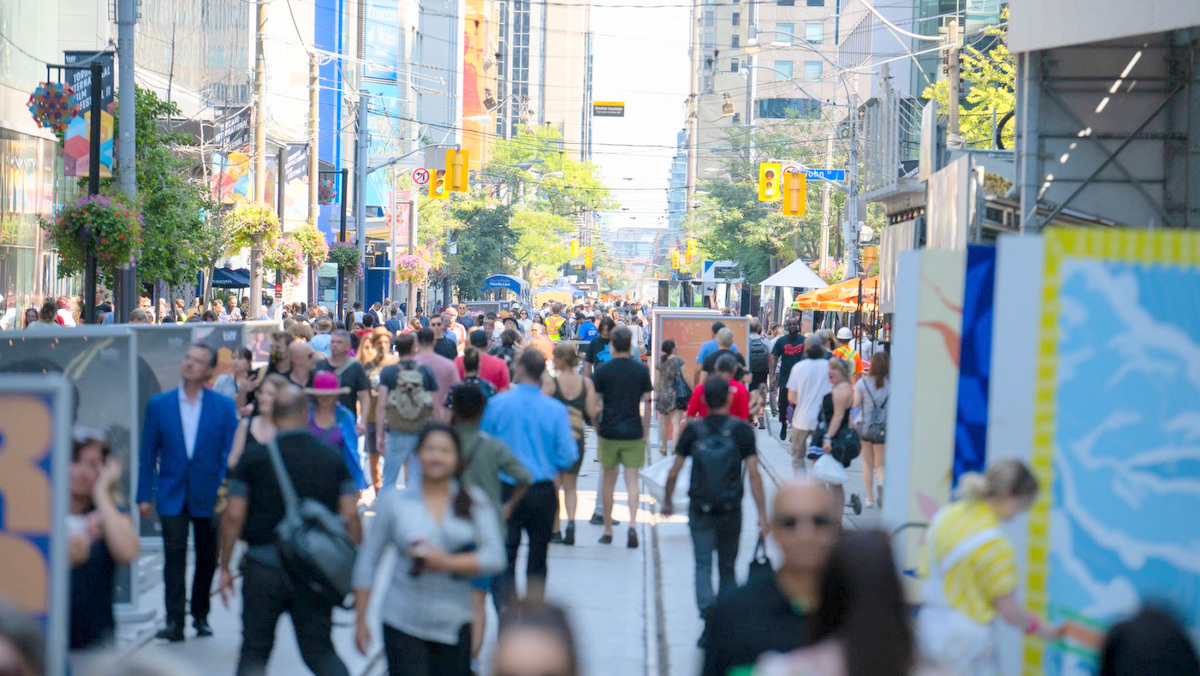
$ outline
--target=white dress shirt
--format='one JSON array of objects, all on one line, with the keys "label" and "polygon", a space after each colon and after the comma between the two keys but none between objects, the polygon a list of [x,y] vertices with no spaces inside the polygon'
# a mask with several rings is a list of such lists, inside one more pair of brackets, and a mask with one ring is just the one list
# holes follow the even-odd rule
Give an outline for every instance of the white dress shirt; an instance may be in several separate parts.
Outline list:
[{"label": "white dress shirt", "polygon": [[203,391],[199,392],[194,403],[189,401],[182,385],[178,389],[181,420],[187,455],[190,461],[193,458],[200,421],[203,396]]}]

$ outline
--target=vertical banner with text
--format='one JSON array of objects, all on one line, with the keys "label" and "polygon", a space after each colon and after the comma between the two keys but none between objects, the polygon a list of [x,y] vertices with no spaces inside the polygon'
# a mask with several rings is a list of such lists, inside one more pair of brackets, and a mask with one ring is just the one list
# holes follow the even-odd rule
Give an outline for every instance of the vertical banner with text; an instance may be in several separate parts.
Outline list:
[{"label": "vertical banner with text", "polygon": [[64,138],[64,172],[66,176],[88,177],[90,151],[89,136],[89,120],[93,110],[91,95],[92,74],[89,68],[90,64],[97,61],[103,65],[101,89],[102,95],[100,103],[101,115],[101,176],[107,178],[112,176],[114,143],[114,55],[110,52],[66,51],[64,55],[64,64],[80,69],[69,69],[64,71],[64,78],[74,91],[80,106],[79,114],[69,122]]}]

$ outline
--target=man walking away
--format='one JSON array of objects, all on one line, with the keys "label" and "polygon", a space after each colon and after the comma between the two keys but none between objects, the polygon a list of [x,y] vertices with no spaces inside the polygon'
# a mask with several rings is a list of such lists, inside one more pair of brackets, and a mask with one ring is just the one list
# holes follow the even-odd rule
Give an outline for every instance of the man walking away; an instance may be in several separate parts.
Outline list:
[{"label": "man walking away", "polygon": [[[479,427],[487,401],[481,389],[474,384],[466,384],[455,389],[451,396],[453,403],[453,424],[461,439],[463,473],[461,479],[465,484],[477,486],[485,493],[500,521],[500,533],[504,535],[506,522],[528,490],[532,481],[530,473],[501,440],[479,431]],[[473,581],[473,611],[471,653],[472,660],[477,659],[486,631],[486,599],[494,581],[494,576],[484,576]],[[513,490],[502,504],[503,484],[500,478],[501,473],[514,481]]]},{"label": "man walking away", "polygon": [[594,378],[595,389],[602,402],[599,426],[599,457],[603,470],[602,496],[604,503],[604,532],[599,541],[603,544],[611,544],[613,527],[612,518],[613,499],[618,465],[624,466],[627,500],[630,516],[627,545],[630,549],[639,546],[636,531],[637,514],[640,495],[638,471],[644,466],[651,411],[650,401],[653,389],[648,368],[632,358],[632,333],[627,327],[620,327],[612,331],[613,359],[596,370]]},{"label": "man walking away", "polygon": [[[539,602],[543,601],[547,574],[547,553],[558,503],[557,491],[553,482],[558,473],[572,466],[578,458],[577,444],[573,435],[566,406],[540,390],[546,364],[544,356],[536,349],[525,349],[514,360],[516,386],[491,398],[488,402],[480,427],[482,431],[504,442],[530,473],[532,483],[526,495],[517,503],[507,524],[506,539],[508,566],[494,588],[494,596],[500,616],[516,592],[515,581],[516,560],[523,532],[529,536],[526,601]],[[516,489],[511,480],[507,478],[502,498],[508,500]]]},{"label": "man walking away", "polygon": [[[473,330],[469,337],[470,345],[479,352],[479,377],[493,386],[499,392],[506,390],[510,384],[510,376],[508,366],[503,359],[488,354],[487,347],[489,340],[487,331],[482,330]],[[459,355],[454,361],[457,372],[461,378],[465,378],[464,357]]]},{"label": "man walking away", "polygon": [[[695,556],[695,587],[697,603],[701,616],[705,621],[716,597],[712,585],[712,558],[715,551],[718,561],[719,593],[724,594],[736,588],[735,568],[742,522],[741,504],[743,495],[742,469],[744,464],[758,516],[760,538],[769,532],[762,480],[759,474],[754,430],[742,421],[729,415],[730,396],[725,377],[715,374],[704,383],[708,417],[684,429],[678,442],[675,462],[669,473],[662,510],[663,516],[670,516],[673,510],[671,500],[678,476],[686,457],[693,457],[690,491],[689,523]],[[707,635],[707,627],[698,644],[703,648]]]},{"label": "man walking away", "polygon": [[390,316],[384,324],[385,328],[393,335],[397,334],[402,328],[403,324],[400,315],[398,304],[393,303],[389,312]]},{"label": "man walking away", "polygon": [[415,452],[418,435],[422,427],[433,419],[436,406],[438,385],[433,370],[416,362],[414,353],[416,344],[415,334],[407,333],[395,338],[400,361],[382,369],[377,390],[376,431],[376,452],[385,456],[382,481],[384,491],[396,488],[401,468],[407,466],[406,485],[412,485],[421,474]]},{"label": "man walking away", "polygon": [[770,373],[775,373],[778,365],[778,372],[775,383],[778,388],[778,415],[781,423],[780,440],[786,439],[789,420],[787,416],[788,401],[788,391],[786,385],[789,381],[792,368],[803,359],[805,338],[800,332],[801,327],[800,323],[795,315],[790,315],[785,322],[786,335],[777,339],[772,350],[769,368]]},{"label": "man walking away", "polygon": [[826,351],[819,335],[805,340],[805,359],[793,367],[787,386],[789,401],[793,406],[791,451],[794,474],[798,476],[806,473],[806,458],[808,447],[808,438],[816,428],[823,396],[832,391],[832,385],[829,379],[829,366],[824,357]]},{"label": "man walking away", "polygon": [[762,654],[769,652],[789,652],[809,644],[809,610],[819,601],[821,575],[837,536],[836,518],[840,510],[835,508],[826,489],[820,484],[804,482],[783,485],[776,491],[771,522],[771,534],[780,546],[783,556],[782,565],[773,575],[751,580],[745,585],[719,598],[710,610],[703,676],[723,676],[749,669]]},{"label": "man walking away", "polygon": [[461,382],[458,370],[453,359],[447,358],[435,352],[434,332],[430,329],[422,329],[417,332],[418,352],[413,358],[416,363],[428,367],[435,376],[438,388],[435,396],[434,409],[434,420],[438,422],[449,422],[449,416],[445,409],[445,403],[450,389]]},{"label": "man walking away", "polygon": [[[769,378],[771,349],[766,339],[761,335],[762,325],[758,318],[751,318],[749,324],[748,369],[751,375],[751,381],[748,388],[750,392],[764,395]],[[756,416],[754,422],[761,429],[765,427],[764,420]],[[765,403],[765,399],[759,399],[759,405]]]},{"label": "man walking away", "polygon": [[183,641],[186,597],[185,582],[189,524],[194,532],[195,561],[190,610],[198,637],[212,636],[208,621],[211,585],[217,562],[217,529],[212,520],[219,487],[224,476],[238,422],[235,405],[232,399],[206,388],[217,362],[215,349],[197,343],[187,350],[181,369],[182,382],[178,388],[155,395],[148,400],[141,440],[138,491],[138,506],[143,519],[149,519],[154,502],[161,523],[165,555],[164,575],[167,624],[157,637],[174,642]]},{"label": "man walking away", "polygon": [[702,364],[699,382],[703,382],[711,375],[716,372],[716,361],[726,356],[736,359],[739,368],[736,374],[735,379],[744,383],[749,372],[745,370],[746,364],[745,358],[734,349],[734,335],[731,329],[723,328],[716,335],[717,349],[709,354]]},{"label": "man walking away", "polygon": [[[291,614],[298,647],[306,665],[317,676],[349,674],[332,645],[332,605],[315,600],[292,581],[282,565],[275,532],[286,510],[269,451],[257,443],[246,451],[231,475],[228,503],[222,516],[220,594],[226,605],[234,583],[229,563],[237,540],[242,537],[249,546],[242,560],[243,586],[243,641],[237,672],[238,676],[260,676],[264,674],[275,642],[277,620],[285,611]],[[341,517],[351,540],[357,544],[362,539],[357,505],[357,489],[340,454],[308,432],[308,399],[294,387],[277,393],[273,408],[273,421],[278,431],[276,438],[281,458],[300,500],[313,499]]]},{"label": "man walking away", "polygon": [[316,324],[317,333],[310,342],[312,348],[323,355],[327,358],[331,355],[331,349],[330,344],[332,339],[333,323],[327,319],[319,319]]}]

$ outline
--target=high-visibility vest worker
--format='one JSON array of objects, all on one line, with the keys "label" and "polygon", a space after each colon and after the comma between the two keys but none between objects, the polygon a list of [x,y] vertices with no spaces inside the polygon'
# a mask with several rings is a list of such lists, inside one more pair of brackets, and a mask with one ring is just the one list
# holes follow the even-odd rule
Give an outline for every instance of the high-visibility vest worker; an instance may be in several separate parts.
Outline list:
[{"label": "high-visibility vest worker", "polygon": [[850,346],[850,341],[854,339],[850,327],[842,327],[837,333],[836,337],[839,343],[843,343],[838,348],[834,350],[834,355],[852,364],[854,368],[854,374],[860,376],[863,372],[863,362],[860,353]]},{"label": "high-visibility vest worker", "polygon": [[562,338],[562,329],[567,320],[556,311],[555,312],[545,320],[548,336],[554,342],[559,342]]}]

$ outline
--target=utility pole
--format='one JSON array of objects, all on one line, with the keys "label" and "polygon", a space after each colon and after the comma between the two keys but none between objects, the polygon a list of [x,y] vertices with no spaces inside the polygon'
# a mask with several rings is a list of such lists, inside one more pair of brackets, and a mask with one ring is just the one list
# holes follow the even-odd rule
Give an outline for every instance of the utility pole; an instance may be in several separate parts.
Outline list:
[{"label": "utility pole", "polygon": [[844,278],[848,279],[858,276],[857,264],[858,256],[858,170],[857,125],[858,105],[857,92],[851,92],[849,103],[849,151],[847,191],[847,226],[845,236],[845,271]]},{"label": "utility pole", "polygon": [[[266,194],[266,157],[265,96],[266,78],[265,71],[264,32],[267,15],[266,0],[256,0],[256,51],[254,85],[254,202],[264,205]],[[251,287],[250,292],[250,319],[257,320],[261,310],[263,262],[262,237],[257,235],[252,242],[250,262]]]},{"label": "utility pole", "polygon": [[[366,230],[365,226],[366,210],[366,183],[368,171],[369,135],[368,119],[369,101],[369,95],[361,92],[358,103],[356,158],[355,203],[356,235],[360,258],[365,261],[366,247]],[[357,298],[365,303],[365,272],[364,277],[359,283]]]},{"label": "utility pole", "polygon": [[948,32],[947,70],[949,91],[948,100],[949,105],[948,140],[948,145],[952,147],[960,147],[959,110],[959,104],[961,93],[960,60],[959,56],[960,43],[958,19],[950,21]]},{"label": "utility pole", "polygon": [[[137,16],[137,0],[118,0],[117,11],[118,35],[118,89],[123,100],[118,110],[118,186],[129,204],[134,204],[137,194],[136,167],[136,117],[135,50],[134,41]],[[121,265],[119,276],[119,295],[115,298],[116,322],[124,322],[138,305],[137,269],[134,264]],[[93,102],[94,109],[99,102]]]},{"label": "utility pole", "polygon": [[[309,198],[307,219],[310,224],[316,225],[319,207],[319,167],[318,144],[318,89],[319,79],[317,54],[309,53],[309,137],[308,156]],[[317,270],[309,267],[309,272],[307,300],[310,307],[318,302],[318,282],[319,274]]]},{"label": "utility pole", "polygon": [[[755,101],[757,85],[756,69],[758,62],[758,51],[746,49],[750,60],[747,66],[748,75],[746,85],[745,120],[749,133],[748,138],[750,151],[749,162],[754,163],[755,140],[754,136],[755,124]],[[757,39],[758,33],[758,0],[751,0],[748,4],[748,30],[747,43],[752,39]],[[714,73],[717,68],[714,63]]]},{"label": "utility pole", "polygon": [[[825,261],[829,260],[830,226],[831,185],[829,181],[823,181],[822,190],[822,214],[820,244],[820,256],[818,267],[825,264]],[[831,135],[826,141],[825,167],[833,167],[833,149],[834,141]]]},{"label": "utility pole", "polygon": [[[420,188],[414,185],[410,189],[407,249],[407,253],[412,254],[415,250],[418,233],[419,207]],[[406,319],[414,318],[417,305],[417,288],[415,284],[409,283],[407,293],[407,306]],[[393,270],[395,265],[393,262]]]}]

